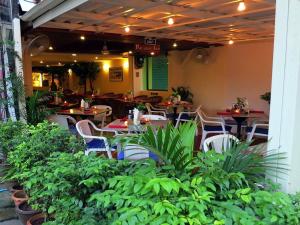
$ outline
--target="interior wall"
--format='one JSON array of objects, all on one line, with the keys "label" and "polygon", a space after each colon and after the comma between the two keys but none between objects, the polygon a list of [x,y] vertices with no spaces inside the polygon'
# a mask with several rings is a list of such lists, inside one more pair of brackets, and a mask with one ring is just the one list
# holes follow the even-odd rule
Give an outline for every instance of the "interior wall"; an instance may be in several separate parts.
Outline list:
[{"label": "interior wall", "polygon": [[[214,111],[229,108],[236,101],[236,97],[246,97],[249,102],[250,108],[255,109],[263,110],[268,113],[269,109],[268,103],[260,99],[260,95],[270,90],[271,86],[273,47],[273,41],[266,41],[262,42],[240,43],[228,46],[214,48],[213,53],[209,60],[208,64],[201,63],[196,58],[194,53],[191,57],[180,69],[176,67],[173,71],[173,77],[183,77],[182,84],[189,87],[194,95],[194,101],[195,105],[201,105],[209,111]],[[171,54],[170,62],[183,61],[183,57],[188,57],[188,52],[182,52],[178,54]],[[173,56],[178,59],[172,59]],[[178,86],[181,83],[177,82]]]}]

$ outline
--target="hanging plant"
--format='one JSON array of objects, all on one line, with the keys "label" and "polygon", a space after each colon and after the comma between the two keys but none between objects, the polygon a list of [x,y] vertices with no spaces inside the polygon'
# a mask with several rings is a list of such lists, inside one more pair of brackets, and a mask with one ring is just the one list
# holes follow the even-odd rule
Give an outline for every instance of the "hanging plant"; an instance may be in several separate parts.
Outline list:
[{"label": "hanging plant", "polygon": [[271,97],[271,92],[267,92],[260,96],[261,99],[268,102],[270,105]]}]

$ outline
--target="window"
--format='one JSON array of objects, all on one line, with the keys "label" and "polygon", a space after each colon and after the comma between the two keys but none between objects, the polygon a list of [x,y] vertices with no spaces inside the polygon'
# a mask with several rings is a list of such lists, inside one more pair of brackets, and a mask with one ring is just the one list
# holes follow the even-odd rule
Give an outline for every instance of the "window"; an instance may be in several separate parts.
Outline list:
[{"label": "window", "polygon": [[168,64],[167,57],[165,56],[159,56],[155,57],[149,57],[145,59],[143,70],[143,74],[145,74],[144,79],[144,85],[145,89],[150,90],[163,91],[167,91],[168,89]]}]

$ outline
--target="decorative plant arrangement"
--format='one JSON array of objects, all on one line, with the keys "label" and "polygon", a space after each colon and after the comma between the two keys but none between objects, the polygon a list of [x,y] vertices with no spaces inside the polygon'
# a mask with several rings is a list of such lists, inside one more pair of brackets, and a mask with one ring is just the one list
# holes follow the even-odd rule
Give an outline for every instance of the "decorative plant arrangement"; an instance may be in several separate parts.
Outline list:
[{"label": "decorative plant arrangement", "polygon": [[270,105],[271,97],[271,92],[267,92],[260,96],[261,99],[268,102]]},{"label": "decorative plant arrangement", "polygon": [[[270,152],[267,155],[263,148],[259,148],[249,151],[246,143],[237,144],[223,154],[218,154],[213,151],[194,153],[194,137],[196,126],[193,122],[187,123],[176,129],[171,125],[164,129],[160,128],[156,131],[148,127],[144,134],[116,139],[124,144],[128,143],[140,145],[150,150],[159,157],[157,162],[151,159],[138,161],[112,160],[94,155],[84,156],[82,143],[65,130],[55,125],[44,122],[35,126],[28,126],[20,123],[9,122],[11,126],[20,127],[23,131],[18,133],[13,129],[9,130],[8,125],[0,124],[0,135],[5,130],[14,135],[12,140],[5,140],[5,136],[0,136],[0,147],[5,149],[10,166],[7,177],[21,183],[28,198],[28,204],[35,210],[44,214],[40,220],[47,225],[55,225],[62,224],[66,225],[133,224],[208,224],[227,224],[296,225],[300,223],[300,195],[289,195],[278,191],[273,183],[265,179],[265,174],[269,171],[279,174],[286,172],[285,165],[279,162],[285,155]],[[275,176],[272,172],[269,176]]]},{"label": "decorative plant arrangement", "polygon": [[244,98],[238,97],[237,98],[237,102],[233,104],[232,108],[232,112],[237,113],[248,113],[249,111],[249,106],[247,98],[243,97]]},{"label": "decorative plant arrangement", "polygon": [[180,86],[176,88],[172,88],[173,93],[172,96],[178,98],[179,95],[181,97],[179,97],[181,101],[193,102],[193,95],[188,87],[187,87]]}]

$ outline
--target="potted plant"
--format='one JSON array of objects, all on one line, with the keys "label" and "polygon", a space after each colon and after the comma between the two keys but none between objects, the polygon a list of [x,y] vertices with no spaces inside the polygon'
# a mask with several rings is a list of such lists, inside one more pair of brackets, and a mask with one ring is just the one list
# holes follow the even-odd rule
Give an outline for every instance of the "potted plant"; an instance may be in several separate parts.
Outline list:
[{"label": "potted plant", "polygon": [[39,225],[43,224],[46,220],[46,216],[44,214],[40,213],[41,214],[37,214],[33,216],[27,221],[26,225]]},{"label": "potted plant", "polygon": [[263,100],[266,101],[270,104],[271,98],[271,92],[267,92],[263,94],[259,97]]},{"label": "potted plant", "polygon": [[32,209],[30,205],[29,205],[27,201],[25,201],[16,206],[16,214],[17,214],[19,219],[23,225],[26,225],[27,221],[33,216],[39,213],[38,211]]},{"label": "potted plant", "polygon": [[180,102],[181,101],[185,101],[193,103],[191,102],[193,102],[192,98],[193,100],[193,95],[188,87],[186,87],[180,86],[176,88],[172,88],[173,94],[173,96],[178,98]]},{"label": "potted plant", "polygon": [[12,194],[12,199],[17,207],[19,205],[23,202],[28,200],[28,197],[24,190],[20,190],[15,192]]}]

